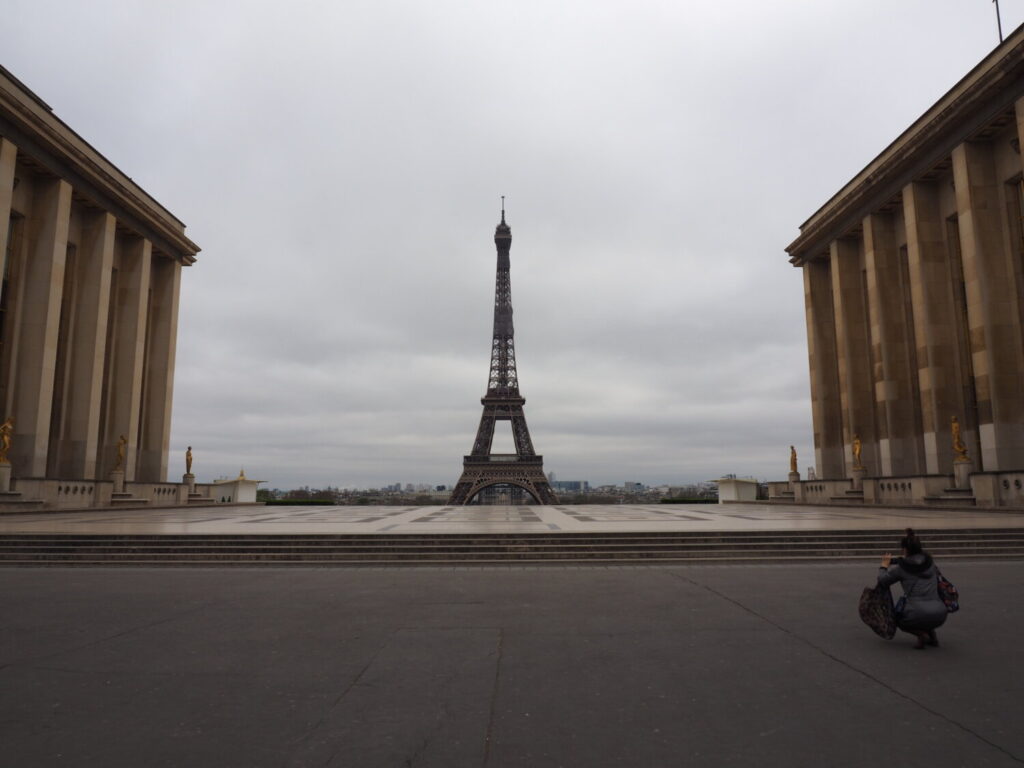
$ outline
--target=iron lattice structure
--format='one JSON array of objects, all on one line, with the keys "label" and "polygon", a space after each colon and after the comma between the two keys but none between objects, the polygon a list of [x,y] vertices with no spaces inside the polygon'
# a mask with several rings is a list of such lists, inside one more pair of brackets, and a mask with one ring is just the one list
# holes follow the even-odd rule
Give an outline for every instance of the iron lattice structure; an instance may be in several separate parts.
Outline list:
[{"label": "iron lattice structure", "polygon": [[[496,228],[494,239],[497,251],[497,269],[494,310],[494,327],[487,392],[482,399],[483,411],[471,454],[464,457],[464,470],[449,499],[451,505],[467,505],[482,491],[495,485],[507,485],[520,488],[542,504],[555,504],[557,500],[543,471],[543,457],[536,454],[529,433],[523,408],[525,400],[520,393],[516,365],[512,311],[510,273],[511,232],[502,209],[501,221]],[[491,454],[495,425],[498,420],[510,421],[516,454]]]}]

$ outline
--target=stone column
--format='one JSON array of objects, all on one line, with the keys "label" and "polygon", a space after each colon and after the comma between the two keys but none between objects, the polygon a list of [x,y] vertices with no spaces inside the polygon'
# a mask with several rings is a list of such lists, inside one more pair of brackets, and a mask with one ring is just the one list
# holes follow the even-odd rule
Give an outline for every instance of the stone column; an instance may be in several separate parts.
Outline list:
[{"label": "stone column", "polygon": [[824,479],[842,477],[844,464],[843,453],[842,426],[836,358],[836,343],[832,293],[831,267],[827,258],[808,262],[803,267],[811,394],[816,468],[818,476]]},{"label": "stone column", "polygon": [[56,356],[71,204],[71,187],[66,181],[38,177],[35,183],[29,227],[29,256],[25,271],[17,360],[14,372],[14,430],[10,459],[15,477],[44,477],[46,472]]},{"label": "stone column", "polygon": [[880,439],[887,437],[881,428],[877,433],[874,406],[871,349],[868,326],[867,299],[861,266],[859,242],[852,239],[842,239],[830,243],[840,395],[842,411],[842,437],[844,468],[841,477],[849,477],[852,466],[852,453],[847,461],[845,446],[851,445],[854,434],[859,434],[862,441],[862,460],[872,467],[881,467],[878,448]]},{"label": "stone column", "polygon": [[1024,399],[1020,396],[1024,365],[1017,293],[1011,251],[1004,237],[1003,208],[991,145],[983,143],[964,142],[953,150],[952,157],[967,304],[967,311],[977,404],[978,429],[981,447],[980,467],[984,472],[1024,467]]},{"label": "stone column", "polygon": [[909,271],[904,269],[892,214],[873,213],[864,218],[863,224],[869,316],[871,330],[875,410],[880,428],[884,425],[885,436],[879,440],[880,465],[875,471],[887,476],[915,475],[924,472],[923,446],[920,442],[920,401],[917,383],[917,364],[913,330],[907,309],[910,300]]},{"label": "stone column", "polygon": [[59,476],[74,478],[96,478],[96,454],[99,435],[102,388],[116,219],[108,213],[99,212],[91,215],[84,224],[75,275],[78,294],[74,317],[75,331],[70,357],[68,374],[72,383],[68,389],[67,436],[59,457]]},{"label": "stone column", "polygon": [[[4,273],[7,250],[7,243],[9,235],[10,218],[14,184],[14,178],[17,155],[17,148],[8,140],[0,137],[0,279]],[[2,284],[0,284],[0,291],[2,291]]]},{"label": "stone column", "polygon": [[949,427],[951,417],[957,415],[964,421],[965,441],[969,430],[973,436],[973,420],[967,420],[968,405],[964,399],[965,361],[959,360],[960,313],[950,293],[951,278],[950,261],[953,256],[947,249],[944,236],[946,225],[940,211],[938,191],[933,183],[913,182],[903,189],[903,203],[907,234],[908,261],[917,353],[925,468],[927,474],[951,474],[953,458]]},{"label": "stone column", "polygon": [[107,420],[99,462],[101,477],[115,465],[119,435],[127,436],[128,444],[124,465],[124,479],[129,482],[135,481],[136,457],[140,411],[151,261],[151,243],[147,240],[133,236],[125,240],[121,249],[115,299],[116,309],[116,324],[112,336],[113,349],[107,353],[113,355],[107,390]]},{"label": "stone column", "polygon": [[173,259],[157,257],[153,259],[151,279],[152,283],[146,379],[146,390],[142,407],[142,428],[139,449],[138,480],[146,482],[162,482],[166,479],[170,433],[181,270],[181,264]]}]

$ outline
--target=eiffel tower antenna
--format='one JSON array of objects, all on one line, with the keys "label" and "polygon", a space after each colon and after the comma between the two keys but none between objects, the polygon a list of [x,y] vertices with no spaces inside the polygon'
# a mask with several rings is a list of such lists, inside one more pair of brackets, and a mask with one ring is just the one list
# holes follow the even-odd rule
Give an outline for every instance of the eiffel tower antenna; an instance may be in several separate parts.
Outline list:
[{"label": "eiffel tower antenna", "polygon": [[993,0],[995,7],[997,19],[997,24],[1000,44],[1004,41],[1001,23],[1001,17],[999,5],[999,0]]},{"label": "eiffel tower antenna", "polygon": [[[544,473],[542,456],[536,455],[528,429],[523,408],[526,399],[520,394],[516,366],[510,280],[510,264],[511,230],[504,219],[504,196],[502,196],[502,218],[495,231],[494,239],[497,251],[497,269],[494,308],[494,320],[490,367],[486,394],[481,400],[483,411],[471,454],[464,457],[463,472],[449,499],[450,506],[470,504],[482,491],[493,486],[514,487],[527,494],[540,504],[556,504],[557,500]],[[491,454],[496,421],[510,421],[516,453],[512,454]]]}]

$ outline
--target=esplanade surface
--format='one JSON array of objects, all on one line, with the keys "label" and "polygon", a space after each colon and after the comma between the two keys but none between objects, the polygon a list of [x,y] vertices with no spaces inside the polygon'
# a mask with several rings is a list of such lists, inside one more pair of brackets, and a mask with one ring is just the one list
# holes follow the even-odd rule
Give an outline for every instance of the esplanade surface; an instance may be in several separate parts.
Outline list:
[{"label": "esplanade surface", "polygon": [[721,505],[629,505],[483,506],[336,506],[274,507],[251,505],[11,514],[0,517],[0,533],[185,535],[394,534],[687,532],[804,531],[901,530],[907,526],[921,530],[978,528],[1024,528],[1024,512],[882,507],[834,507],[746,503]]}]

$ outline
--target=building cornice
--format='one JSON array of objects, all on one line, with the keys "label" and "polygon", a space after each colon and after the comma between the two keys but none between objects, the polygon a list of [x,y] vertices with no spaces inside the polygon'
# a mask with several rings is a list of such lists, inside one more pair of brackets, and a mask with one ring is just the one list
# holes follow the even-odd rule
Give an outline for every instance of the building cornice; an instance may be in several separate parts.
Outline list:
[{"label": "building cornice", "polygon": [[185,225],[54,114],[44,102],[0,66],[0,135],[6,136],[24,153],[56,175],[67,180],[78,193],[116,216],[120,223],[153,242],[158,250],[186,265],[194,263],[200,248],[185,235]]},{"label": "building cornice", "polygon": [[856,229],[865,215],[881,207],[898,195],[906,184],[931,170],[948,158],[955,147],[982,129],[1024,94],[1024,25],[1022,25],[942,97],[803,224],[799,235],[786,249],[795,267],[826,253],[830,242]]}]

